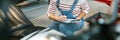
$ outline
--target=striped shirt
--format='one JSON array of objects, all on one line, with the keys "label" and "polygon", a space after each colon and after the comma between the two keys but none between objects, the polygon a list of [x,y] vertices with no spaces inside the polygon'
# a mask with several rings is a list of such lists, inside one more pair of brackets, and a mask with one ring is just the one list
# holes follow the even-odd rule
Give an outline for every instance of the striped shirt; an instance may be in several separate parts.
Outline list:
[{"label": "striped shirt", "polygon": [[[81,12],[82,11],[86,13],[87,15],[89,8],[87,1],[88,0],[79,0],[79,1],[75,7],[73,11],[73,15],[74,15],[78,16]],[[60,0],[60,8],[64,10],[70,10],[70,8],[71,8],[74,1],[75,0],[68,0],[70,1],[66,0]],[[48,17],[51,13],[55,14],[55,13],[57,6],[56,8],[57,3],[56,5],[57,0],[50,0],[50,3],[48,7],[48,12],[47,10]]]}]

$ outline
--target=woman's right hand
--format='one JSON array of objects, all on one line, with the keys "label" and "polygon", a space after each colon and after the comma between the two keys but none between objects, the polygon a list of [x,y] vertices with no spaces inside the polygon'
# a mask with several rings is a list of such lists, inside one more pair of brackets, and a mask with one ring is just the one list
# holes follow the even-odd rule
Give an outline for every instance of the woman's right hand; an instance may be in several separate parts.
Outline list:
[{"label": "woman's right hand", "polygon": [[49,18],[53,20],[62,22],[66,20],[67,18],[65,15],[57,16],[51,13],[49,16]]},{"label": "woman's right hand", "polygon": [[63,15],[59,16],[59,17],[58,21],[62,22],[66,20],[68,18],[64,15]]}]

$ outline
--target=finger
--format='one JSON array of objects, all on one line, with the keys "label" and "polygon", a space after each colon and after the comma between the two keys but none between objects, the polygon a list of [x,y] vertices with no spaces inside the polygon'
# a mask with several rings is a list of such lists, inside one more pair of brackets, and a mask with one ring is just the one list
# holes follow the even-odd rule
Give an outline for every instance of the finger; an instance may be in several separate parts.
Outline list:
[{"label": "finger", "polygon": [[64,15],[63,16],[64,18],[68,18]]},{"label": "finger", "polygon": [[65,21],[66,20],[66,16],[62,15],[59,17],[60,22],[61,21]]},{"label": "finger", "polygon": [[63,18],[58,18],[60,19],[58,20],[62,22],[66,20]]},{"label": "finger", "polygon": [[67,18],[65,17],[61,17],[59,18],[65,20]]}]

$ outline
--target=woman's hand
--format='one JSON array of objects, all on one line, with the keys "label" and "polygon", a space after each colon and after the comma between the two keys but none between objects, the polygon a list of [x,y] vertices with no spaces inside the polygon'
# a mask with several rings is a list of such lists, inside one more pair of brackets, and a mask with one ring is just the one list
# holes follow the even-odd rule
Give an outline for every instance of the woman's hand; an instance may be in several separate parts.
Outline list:
[{"label": "woman's hand", "polygon": [[63,15],[59,16],[59,17],[58,21],[62,22],[66,20],[68,18],[64,15]]},{"label": "woman's hand", "polygon": [[62,22],[66,20],[67,18],[65,15],[57,16],[51,13],[49,16],[49,18],[53,20]]}]

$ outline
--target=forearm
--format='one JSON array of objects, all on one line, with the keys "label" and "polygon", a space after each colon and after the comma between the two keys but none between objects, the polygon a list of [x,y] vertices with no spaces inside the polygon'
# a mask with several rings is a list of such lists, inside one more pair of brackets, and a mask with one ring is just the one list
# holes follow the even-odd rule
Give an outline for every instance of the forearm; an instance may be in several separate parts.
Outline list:
[{"label": "forearm", "polygon": [[86,13],[85,12],[81,12],[76,19],[79,20],[85,16],[86,16]]},{"label": "forearm", "polygon": [[54,0],[50,0],[50,4],[49,4],[47,13],[49,16],[48,17],[53,20],[58,20],[58,16],[55,15],[56,7],[56,2]]},{"label": "forearm", "polygon": [[89,6],[87,0],[83,0],[82,2],[84,2],[80,5],[82,6],[80,7],[82,11],[78,16],[77,19],[81,19],[82,18],[88,14]]},{"label": "forearm", "polygon": [[56,21],[60,18],[54,14],[50,14],[49,17],[51,19]]}]

